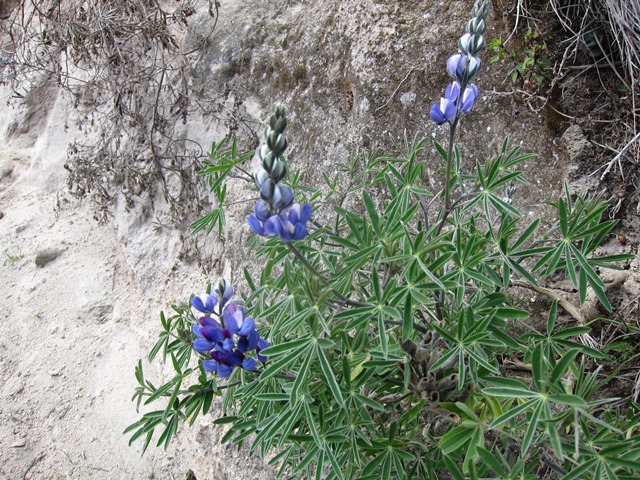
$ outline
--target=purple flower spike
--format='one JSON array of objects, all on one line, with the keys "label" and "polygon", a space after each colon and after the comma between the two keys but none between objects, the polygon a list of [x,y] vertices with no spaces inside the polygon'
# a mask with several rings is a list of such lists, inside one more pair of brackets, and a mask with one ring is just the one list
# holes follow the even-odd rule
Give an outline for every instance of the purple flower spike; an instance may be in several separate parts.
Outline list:
[{"label": "purple flower spike", "polygon": [[[191,329],[194,335],[193,349],[203,357],[201,364],[204,370],[214,374],[221,378],[228,378],[236,367],[254,371],[258,368],[258,361],[264,363],[267,359],[259,354],[260,349],[268,348],[268,343],[259,336],[254,319],[245,316],[245,312],[243,307],[229,301],[234,293],[232,286],[221,278],[215,286],[213,294],[193,297],[192,305],[202,311],[218,309],[215,319],[210,316],[203,316],[199,318],[198,323],[192,325]],[[311,207],[307,205],[301,208],[297,204],[290,214],[283,212],[281,216],[293,219],[299,225],[301,221],[307,221],[311,214]],[[277,215],[272,215],[266,223],[271,222],[270,228],[275,232],[274,221],[281,218]],[[262,229],[262,223],[255,219]]]}]

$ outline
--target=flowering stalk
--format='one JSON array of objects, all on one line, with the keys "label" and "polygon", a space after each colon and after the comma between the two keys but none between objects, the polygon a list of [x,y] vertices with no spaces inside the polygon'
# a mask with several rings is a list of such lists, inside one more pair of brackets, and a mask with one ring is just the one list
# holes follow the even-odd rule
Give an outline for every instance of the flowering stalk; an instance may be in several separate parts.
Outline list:
[{"label": "flowering stalk", "polygon": [[291,188],[281,183],[287,174],[287,168],[282,155],[287,146],[287,140],[283,133],[287,125],[284,108],[278,106],[265,131],[266,143],[257,151],[262,161],[262,167],[255,173],[255,180],[260,192],[260,198],[254,208],[254,214],[249,216],[247,220],[252,230],[260,236],[277,236],[287,243],[305,238],[308,234],[307,224],[312,212],[312,208],[308,203],[303,206],[293,202],[294,196]]},{"label": "flowering stalk", "polygon": [[220,278],[212,294],[204,294],[192,297],[191,304],[193,308],[204,315],[199,318],[198,323],[192,326],[192,331],[196,337],[193,343],[193,348],[208,359],[202,361],[202,366],[205,371],[215,373],[218,377],[226,378],[231,375],[235,367],[240,367],[249,371],[255,371],[258,367],[258,363],[254,357],[248,354],[254,351],[258,361],[264,364],[267,359],[259,352],[268,347],[268,342],[260,336],[255,327],[255,321],[249,317],[245,317],[244,308],[234,303],[229,301],[233,294],[233,287],[224,280]]},{"label": "flowering stalk", "polygon": [[451,210],[451,190],[450,185],[451,171],[453,163],[455,135],[458,123],[462,115],[468,114],[471,110],[479,93],[477,86],[470,82],[478,72],[481,66],[481,61],[477,54],[485,47],[485,40],[483,34],[486,28],[485,22],[488,12],[488,0],[477,0],[472,10],[472,19],[467,23],[465,33],[459,40],[458,44],[459,52],[450,56],[447,62],[447,71],[454,80],[446,87],[444,95],[438,104],[433,104],[430,111],[430,117],[438,126],[448,122],[450,128],[444,189],[445,202],[442,217],[436,231],[436,236],[440,233]]}]

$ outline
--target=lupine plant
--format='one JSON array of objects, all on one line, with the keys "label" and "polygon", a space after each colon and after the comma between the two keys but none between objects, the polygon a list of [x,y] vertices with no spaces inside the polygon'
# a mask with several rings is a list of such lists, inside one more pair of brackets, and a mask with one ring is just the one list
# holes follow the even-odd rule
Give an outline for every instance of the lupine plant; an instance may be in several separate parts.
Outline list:
[{"label": "lupine plant", "polygon": [[[268,458],[281,478],[389,479],[496,478],[630,479],[640,477],[640,406],[631,401],[617,402],[601,393],[607,380],[597,367],[604,353],[580,340],[591,333],[586,323],[559,324],[559,300],[545,284],[551,276],[565,275],[575,286],[581,303],[593,291],[604,311],[612,311],[598,268],[619,268],[626,255],[598,256],[597,249],[616,224],[602,218],[607,206],[599,197],[565,195],[550,202],[558,221],[550,230],[542,231],[539,219],[526,223],[517,208],[516,186],[525,181],[518,165],[531,157],[505,142],[496,156],[463,169],[462,156],[455,143],[456,129],[478,99],[479,88],[472,82],[480,70],[488,3],[478,0],[458,47],[445,66],[453,80],[430,112],[431,120],[449,130],[448,145],[435,144],[436,159],[429,157],[424,140],[405,138],[396,155],[366,154],[343,165],[339,175],[348,175],[349,185],[339,192],[337,179],[324,175],[327,187],[297,189],[297,175],[287,184],[285,110],[279,106],[266,127],[266,144],[257,151],[263,165],[251,179],[260,195],[247,221],[255,235],[249,243],[264,266],[258,279],[243,270],[246,287],[242,300],[232,304],[232,287],[222,279],[206,293],[174,307],[173,316],[161,315],[162,333],[150,356],[170,360],[177,374],[160,388],[144,378],[141,361],[136,369],[138,405],[166,401],[164,408],[149,412],[125,431],[148,446],[159,429],[158,445],[167,446],[182,420],[192,423],[199,414],[210,414],[213,396],[222,396],[222,408],[213,423],[228,425],[223,441]],[[235,143],[225,152],[219,142],[202,172],[215,192],[226,192],[225,183],[237,169],[242,173],[251,155],[237,155]],[[524,288],[549,297],[546,318],[532,317],[520,301]],[[422,183],[425,162],[443,162],[443,190],[432,194]],[[196,228],[222,228],[221,215],[200,220]],[[342,207],[349,196],[361,207],[354,211]],[[294,202],[296,187],[303,206]]]}]

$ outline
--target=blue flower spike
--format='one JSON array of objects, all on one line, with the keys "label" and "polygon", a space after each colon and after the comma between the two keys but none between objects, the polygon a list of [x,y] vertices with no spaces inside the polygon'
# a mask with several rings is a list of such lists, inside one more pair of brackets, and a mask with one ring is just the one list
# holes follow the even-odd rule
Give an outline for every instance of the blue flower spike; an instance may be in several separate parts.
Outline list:
[{"label": "blue flower spike", "polygon": [[[200,317],[197,324],[192,325],[192,331],[195,337],[192,345],[195,351],[203,355],[202,366],[205,371],[215,374],[220,378],[228,378],[236,367],[251,371],[257,371],[259,363],[266,363],[266,357],[258,352],[268,347],[268,342],[262,338],[257,330],[254,319],[245,316],[244,308],[229,300],[233,295],[233,287],[222,278],[216,284],[211,295],[205,294],[193,297],[191,301],[192,306],[207,316]],[[295,210],[294,217],[298,220],[303,217],[303,213],[299,207]]]},{"label": "blue flower spike", "polygon": [[458,41],[459,52],[452,55],[448,58],[446,67],[448,74],[456,80],[447,87],[445,96],[441,98],[440,103],[433,104],[430,111],[430,117],[438,126],[447,123],[451,125],[459,114],[466,114],[470,112],[479,94],[478,87],[470,82],[480,70],[482,61],[477,54],[485,47],[486,43],[483,35],[486,28],[485,20],[488,14],[488,5],[487,0],[478,0],[472,10],[472,19],[467,23],[465,32]]},{"label": "blue flower spike", "polygon": [[283,132],[287,125],[284,108],[278,106],[265,131],[266,143],[258,149],[258,154],[262,162],[262,166],[256,173],[254,177],[260,193],[260,198],[254,208],[254,213],[247,218],[248,223],[253,232],[261,236],[277,236],[285,243],[304,239],[309,232],[306,224],[309,220],[312,212],[312,207],[306,203],[302,208],[298,203],[294,204],[294,194],[291,188],[280,182],[286,177],[287,169],[283,154],[287,146],[287,141]]}]

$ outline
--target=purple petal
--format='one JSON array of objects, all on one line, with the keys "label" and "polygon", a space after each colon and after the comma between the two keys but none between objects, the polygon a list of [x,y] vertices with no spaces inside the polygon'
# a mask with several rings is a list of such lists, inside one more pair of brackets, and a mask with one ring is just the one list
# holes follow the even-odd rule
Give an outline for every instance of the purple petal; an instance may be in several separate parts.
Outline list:
[{"label": "purple petal", "polygon": [[235,342],[230,338],[228,338],[223,341],[223,349],[228,352],[234,351],[233,350],[235,346]]},{"label": "purple petal", "polygon": [[433,104],[430,111],[430,117],[437,125],[441,125],[447,122],[447,120],[444,115],[440,109],[440,106],[437,104]]},{"label": "purple petal", "polygon": [[254,330],[248,335],[247,340],[247,350],[251,350],[255,349],[258,345],[261,339],[260,335],[259,334],[256,330]]},{"label": "purple petal", "polygon": [[245,358],[242,352],[236,350],[227,355],[226,359],[226,363],[233,366],[241,366],[242,362]]},{"label": "purple petal", "polygon": [[258,360],[263,363],[267,362],[267,357],[263,355],[259,355],[261,354],[259,352],[267,348],[268,348],[269,344],[264,338],[261,338],[258,343],[255,350],[258,355]]},{"label": "purple petal", "polygon": [[249,342],[247,337],[242,337],[238,340],[237,345],[237,350],[244,354],[245,353],[249,350],[248,346]]},{"label": "purple petal", "polygon": [[302,223],[299,223],[295,224],[295,229],[293,235],[293,239],[296,240],[301,240],[305,238],[308,234],[308,231],[306,226]]},{"label": "purple petal", "polygon": [[306,224],[309,219],[310,219],[312,212],[312,208],[310,204],[306,204],[302,207],[300,215],[300,222],[304,224]]},{"label": "purple petal", "polygon": [[214,360],[206,360],[202,362],[202,365],[205,371],[210,372],[216,373],[218,370],[218,362]]},{"label": "purple petal", "polygon": [[251,215],[246,218],[250,227],[254,232],[255,233],[262,236],[265,235],[263,226],[261,222],[253,215]]},{"label": "purple petal", "polygon": [[465,114],[469,112],[472,108],[475,102],[476,98],[478,94],[478,89],[475,84],[470,84],[465,90],[461,100],[460,109]]},{"label": "purple petal", "polygon": [[[461,54],[455,54],[451,55],[447,61],[447,72],[454,78],[458,78],[457,71],[458,73],[458,68],[460,63],[466,63],[466,61]],[[464,70],[464,65],[463,68]]]},{"label": "purple petal", "polygon": [[249,371],[253,371],[256,370],[257,366],[257,362],[252,358],[245,358],[242,363],[242,368]]},{"label": "purple petal", "polygon": [[260,199],[256,204],[254,208],[254,212],[255,216],[259,221],[263,222],[267,220],[271,215],[271,209],[269,203],[264,200]]},{"label": "purple petal", "polygon": [[211,326],[215,327],[220,328],[220,324],[214,319],[210,317],[202,316],[204,317],[200,317],[199,322],[202,326]]},{"label": "purple petal", "polygon": [[255,321],[251,318],[245,318],[238,333],[241,336],[247,336],[251,333],[255,331]]},{"label": "purple petal", "polygon": [[455,102],[442,98],[441,99],[441,106],[440,104],[441,109],[444,114],[445,118],[450,122],[456,117],[457,112],[457,108]]},{"label": "purple petal", "polygon": [[195,324],[193,325],[192,326],[192,331],[198,338],[203,339],[204,339],[204,337],[201,333],[200,330],[201,326],[196,324]]},{"label": "purple petal", "polygon": [[223,378],[227,378],[232,374],[233,370],[233,366],[231,366],[220,364],[217,369],[217,373],[218,377]]},{"label": "purple petal", "polygon": [[225,319],[225,323],[231,335],[238,333],[243,322],[243,318],[244,314],[242,310],[235,310],[232,315],[228,315]]},{"label": "purple petal", "polygon": [[223,331],[219,327],[211,326],[205,326],[200,328],[200,332],[204,338],[210,342],[218,342],[224,340],[225,337]]},{"label": "purple petal", "polygon": [[211,351],[214,347],[214,344],[208,341],[203,339],[198,339],[200,340],[195,340],[193,343],[193,348],[198,352],[207,352]]},{"label": "purple petal", "polygon": [[458,98],[460,91],[460,86],[458,82],[454,81],[449,84],[446,88],[445,93],[445,98],[451,101],[455,102]]},{"label": "purple petal", "polygon": [[194,308],[200,312],[205,313],[213,313],[215,307],[217,303],[216,297],[205,293],[198,296],[191,297],[191,304]]},{"label": "purple petal", "polygon": [[288,208],[293,202],[294,197],[292,189],[284,185],[279,185],[279,188],[281,197],[277,209],[282,210]]},{"label": "purple petal", "polygon": [[224,282],[224,286],[223,297],[222,303],[223,305],[227,303],[233,295],[234,291],[232,286],[230,283]]},{"label": "purple petal", "polygon": [[277,234],[275,225],[276,221],[280,218],[276,215],[270,217],[263,225],[264,232],[263,235],[269,236],[273,236]]},{"label": "purple petal", "polygon": [[296,202],[290,209],[288,215],[288,220],[295,224],[299,222],[300,218],[300,205]]}]

